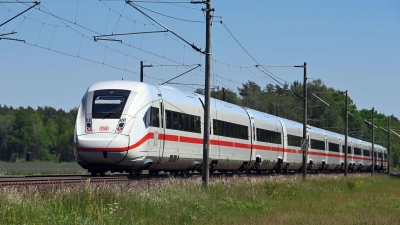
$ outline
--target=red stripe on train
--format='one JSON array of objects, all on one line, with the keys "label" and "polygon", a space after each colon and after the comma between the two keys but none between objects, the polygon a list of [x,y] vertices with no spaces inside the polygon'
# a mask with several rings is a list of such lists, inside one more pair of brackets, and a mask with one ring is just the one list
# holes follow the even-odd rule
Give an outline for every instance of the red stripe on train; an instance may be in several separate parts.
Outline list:
[{"label": "red stripe on train", "polygon": [[[82,151],[98,151],[119,152],[131,150],[138,147],[148,140],[150,139],[154,139],[154,133],[150,132],[134,144],[127,147],[117,148],[83,148],[77,147],[77,150]],[[187,136],[169,135],[159,134],[157,139],[162,140],[171,141],[178,142],[196,144],[203,144],[203,139],[201,138],[185,137]],[[258,150],[281,152],[302,154],[302,150],[290,149],[286,148],[284,149],[277,147],[268,146],[260,145],[253,145],[253,149]],[[251,148],[250,144],[241,143],[233,142],[218,140],[210,140],[210,144],[213,145],[229,147],[235,147],[247,149]],[[307,155],[314,156],[320,156],[324,157],[326,156],[330,157],[345,158],[345,155],[339,155],[340,153],[335,154],[329,153],[312,151],[308,151]],[[348,156],[349,159],[362,160],[371,160],[371,158],[367,158],[360,156]],[[385,163],[388,160],[384,160]]]}]

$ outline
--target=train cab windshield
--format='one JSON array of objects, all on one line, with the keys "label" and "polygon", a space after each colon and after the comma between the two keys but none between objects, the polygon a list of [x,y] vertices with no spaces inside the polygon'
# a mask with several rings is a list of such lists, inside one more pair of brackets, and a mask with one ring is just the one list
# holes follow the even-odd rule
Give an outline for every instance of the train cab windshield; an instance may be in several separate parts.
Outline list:
[{"label": "train cab windshield", "polygon": [[99,90],[95,92],[93,97],[92,116],[94,118],[110,118],[114,119],[116,118],[120,118],[130,93],[130,91],[124,90]]}]

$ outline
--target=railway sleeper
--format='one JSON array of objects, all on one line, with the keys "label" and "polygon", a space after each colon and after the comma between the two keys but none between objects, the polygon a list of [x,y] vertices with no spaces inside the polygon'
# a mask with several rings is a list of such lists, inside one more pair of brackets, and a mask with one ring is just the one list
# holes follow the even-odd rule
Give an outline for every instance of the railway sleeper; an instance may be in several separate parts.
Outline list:
[{"label": "railway sleeper", "polygon": [[129,175],[130,177],[135,176],[136,176],[140,177],[142,174],[143,170],[128,170],[125,172],[129,173]]},{"label": "railway sleeper", "polygon": [[89,170],[89,172],[90,172],[92,177],[97,177],[99,174],[100,177],[104,177],[106,172],[106,171],[93,170]]},{"label": "railway sleeper", "polygon": [[155,170],[149,170],[149,176],[157,176],[159,173],[159,171]]}]

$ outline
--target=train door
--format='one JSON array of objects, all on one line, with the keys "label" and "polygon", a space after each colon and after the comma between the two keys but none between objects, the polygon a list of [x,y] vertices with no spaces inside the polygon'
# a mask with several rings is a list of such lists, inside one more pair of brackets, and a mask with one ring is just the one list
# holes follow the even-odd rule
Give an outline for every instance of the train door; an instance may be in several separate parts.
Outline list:
[{"label": "train door", "polygon": [[253,115],[246,109],[245,110],[248,115],[250,124],[250,150],[249,161],[255,160],[255,157],[256,153],[253,147],[256,137],[256,129]]},{"label": "train door", "polygon": [[165,112],[163,99],[161,94],[158,94],[159,100],[159,109],[160,107],[159,114],[160,122],[159,129],[159,133],[157,136],[155,133],[154,137],[156,140],[156,135],[159,140],[159,157],[161,160],[164,156],[165,144],[165,131],[166,127],[165,120]]},{"label": "train door", "polygon": [[378,166],[380,161],[378,157],[379,157],[379,153],[380,149],[374,147],[374,165],[375,169],[377,169],[376,167]]},{"label": "train door", "polygon": [[[214,131],[213,117],[212,114],[213,109],[210,106],[209,123],[210,123],[209,130],[210,134],[209,139],[210,143],[209,144],[209,148],[208,153],[210,158],[215,159],[220,159],[221,157],[220,153],[220,149],[219,145],[214,146],[214,144],[215,140],[213,135]],[[202,105],[203,109],[203,111],[205,107],[205,105],[202,98],[198,98]],[[204,124],[204,117],[205,116],[201,116],[201,123]],[[201,129],[201,133],[203,133],[205,129]],[[203,145],[201,145],[201,149],[203,149]],[[204,111],[203,112],[202,115],[204,115]],[[203,158],[201,157],[200,157],[201,159]],[[204,138],[204,133],[203,136]]]},{"label": "train door", "polygon": [[344,152],[345,150],[342,144],[342,140],[340,138],[339,141],[339,154],[338,163],[341,164],[339,163],[344,163]]},{"label": "train door", "polygon": [[350,152],[348,152],[348,163],[352,163],[350,164],[354,163],[354,159],[353,155],[354,151],[353,142],[351,141],[349,142],[348,143],[348,148],[350,148]]},{"label": "train door", "polygon": [[[306,153],[306,162],[309,162],[311,158],[310,153],[309,155],[309,151],[311,148],[311,143],[310,136],[308,130],[307,128],[306,135],[308,141],[308,145],[307,148],[308,146]],[[298,162],[302,162],[304,152],[300,147],[301,151],[301,154],[299,154],[299,159],[300,161]]]},{"label": "train door", "polygon": [[329,154],[328,145],[328,140],[326,134],[324,135],[325,145],[325,153],[323,157],[322,156],[322,160],[324,160],[327,165],[328,163],[328,165],[333,163],[332,158],[333,157],[328,158],[328,152]]},{"label": "train door", "polygon": [[280,119],[278,117],[277,121],[278,119],[280,126],[281,124],[280,129],[281,137],[282,153],[281,151],[282,157],[281,155],[283,162],[287,162],[288,158],[287,160],[287,152],[285,150],[285,140],[284,140],[286,136],[285,134],[285,130],[284,125]]},{"label": "train door", "polygon": [[[214,138],[213,133],[214,135],[214,129],[213,118],[211,110],[210,109],[209,121],[210,125],[209,126],[209,131],[210,135],[209,140],[210,140],[209,147],[209,156],[211,156],[213,158],[221,158],[220,152],[220,148],[211,144],[213,142]],[[204,116],[202,118],[204,124]],[[202,132],[203,134],[203,129]],[[203,136],[204,138],[204,133]],[[204,113],[202,114],[204,115]]]}]

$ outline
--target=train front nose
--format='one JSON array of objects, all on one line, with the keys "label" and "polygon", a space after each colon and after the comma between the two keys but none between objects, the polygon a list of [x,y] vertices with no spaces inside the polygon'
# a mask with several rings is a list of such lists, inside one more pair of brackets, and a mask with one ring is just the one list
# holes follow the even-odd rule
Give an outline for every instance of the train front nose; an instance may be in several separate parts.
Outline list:
[{"label": "train front nose", "polygon": [[84,164],[116,164],[123,161],[126,157],[129,147],[129,136],[127,135],[114,134],[104,133],[92,134],[78,136],[78,142],[77,147],[78,153],[80,157]]}]

